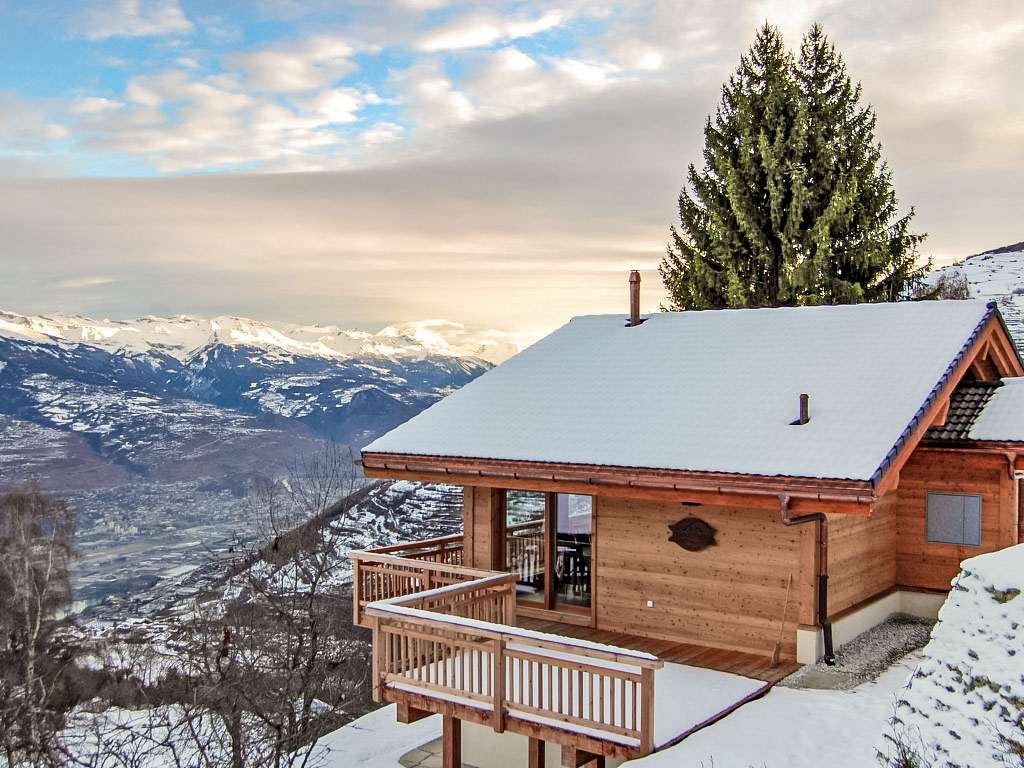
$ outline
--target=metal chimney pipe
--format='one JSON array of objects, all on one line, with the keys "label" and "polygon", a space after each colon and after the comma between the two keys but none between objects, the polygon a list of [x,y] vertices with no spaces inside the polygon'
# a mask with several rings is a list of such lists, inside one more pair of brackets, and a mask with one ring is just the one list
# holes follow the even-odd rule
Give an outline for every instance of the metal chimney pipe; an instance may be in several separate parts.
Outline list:
[{"label": "metal chimney pipe", "polygon": [[630,318],[628,326],[633,327],[640,324],[640,302],[639,297],[641,277],[639,271],[633,270],[630,274],[629,278],[630,296]]},{"label": "metal chimney pipe", "polygon": [[809,420],[809,394],[801,394],[799,397],[799,418],[797,424],[802,425],[807,424]]}]

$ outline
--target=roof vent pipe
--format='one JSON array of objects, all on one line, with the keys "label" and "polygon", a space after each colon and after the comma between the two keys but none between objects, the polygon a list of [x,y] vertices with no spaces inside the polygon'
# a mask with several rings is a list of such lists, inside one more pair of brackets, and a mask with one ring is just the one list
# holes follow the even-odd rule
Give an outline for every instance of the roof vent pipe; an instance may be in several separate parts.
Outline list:
[{"label": "roof vent pipe", "polygon": [[809,422],[809,394],[800,394],[799,399],[799,418],[789,423],[792,425],[803,425]]},{"label": "roof vent pipe", "polygon": [[640,305],[639,296],[641,277],[639,271],[633,270],[630,274],[629,278],[630,296],[630,318],[627,327],[633,327],[639,325],[642,321],[640,318]]}]

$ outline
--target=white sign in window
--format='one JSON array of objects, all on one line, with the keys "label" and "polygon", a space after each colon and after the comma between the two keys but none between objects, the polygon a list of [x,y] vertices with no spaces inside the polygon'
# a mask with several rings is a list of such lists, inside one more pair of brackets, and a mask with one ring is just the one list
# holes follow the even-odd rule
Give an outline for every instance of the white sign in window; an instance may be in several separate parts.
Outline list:
[{"label": "white sign in window", "polygon": [[927,493],[927,504],[926,538],[928,542],[973,546],[981,546],[981,508],[982,500],[980,495],[964,495]]}]

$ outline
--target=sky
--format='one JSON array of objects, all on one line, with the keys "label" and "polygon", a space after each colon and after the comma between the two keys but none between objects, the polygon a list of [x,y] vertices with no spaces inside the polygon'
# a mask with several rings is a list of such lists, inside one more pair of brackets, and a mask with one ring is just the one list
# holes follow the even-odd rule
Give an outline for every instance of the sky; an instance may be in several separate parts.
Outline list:
[{"label": "sky", "polygon": [[152,314],[234,314],[263,319],[377,329],[389,323],[440,318],[528,335],[547,331],[575,315],[628,311],[628,270],[641,269],[643,311],[656,311],[664,298],[658,274],[688,163],[701,164],[704,122],[718,104],[721,88],[765,21],[776,25],[792,50],[814,20],[821,22],[879,117],[876,129],[903,209],[916,208],[915,229],[929,233],[922,251],[939,265],[1024,239],[1020,216],[1024,170],[1024,4],[1016,0],[816,0],[812,1],[676,0],[505,2],[498,0],[219,0],[0,0],[0,308],[34,315],[59,312],[125,319]]}]

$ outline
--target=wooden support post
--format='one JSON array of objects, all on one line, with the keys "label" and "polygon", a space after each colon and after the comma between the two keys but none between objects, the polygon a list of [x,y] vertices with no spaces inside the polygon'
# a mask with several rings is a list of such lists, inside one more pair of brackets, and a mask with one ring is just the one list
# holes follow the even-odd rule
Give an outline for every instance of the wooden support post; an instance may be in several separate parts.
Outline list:
[{"label": "wooden support post", "polygon": [[444,714],[443,719],[442,746],[442,768],[461,768],[462,763],[461,754],[461,720],[451,715]]},{"label": "wooden support post", "polygon": [[649,667],[643,667],[641,675],[642,696],[641,701],[641,730],[640,745],[643,756],[654,752],[654,720],[655,698],[654,684],[655,670]]},{"label": "wooden support post", "polygon": [[505,643],[503,638],[499,637],[494,640],[494,649],[492,654],[493,668],[492,725],[494,732],[503,733],[505,729],[505,709],[504,704],[506,687],[505,672],[506,668]]},{"label": "wooden support post", "polygon": [[561,758],[562,768],[581,768],[585,766],[588,768],[605,768],[605,756],[591,753],[572,745],[562,745]]},{"label": "wooden support post", "polygon": [[383,702],[383,686],[384,664],[383,655],[385,651],[383,635],[380,631],[380,620],[374,616],[371,620],[372,637],[371,654],[372,660],[371,675],[372,697],[375,702]]},{"label": "wooden support post", "polygon": [[545,742],[541,739],[533,737],[529,737],[528,742],[528,768],[545,768]]},{"label": "wooden support post", "polygon": [[353,562],[353,624],[356,626],[363,626],[361,611],[361,604],[363,592],[363,575],[360,570],[361,562],[358,558],[352,558]]}]

